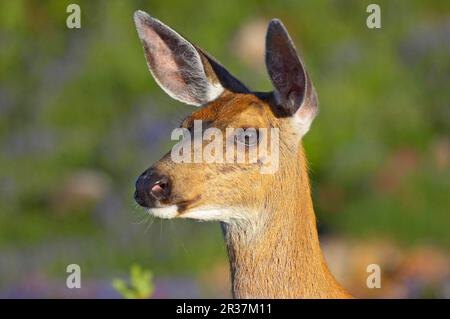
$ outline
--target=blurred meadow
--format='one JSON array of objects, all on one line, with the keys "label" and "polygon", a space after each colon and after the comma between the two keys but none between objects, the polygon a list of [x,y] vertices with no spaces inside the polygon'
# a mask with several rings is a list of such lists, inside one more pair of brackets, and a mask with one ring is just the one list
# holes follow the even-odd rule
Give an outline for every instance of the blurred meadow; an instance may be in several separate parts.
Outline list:
[{"label": "blurred meadow", "polygon": [[[268,21],[276,16],[284,22],[304,58],[319,95],[320,112],[304,142],[311,169],[311,181],[322,246],[333,273],[351,292],[360,297],[450,298],[450,1],[376,1],[381,6],[382,28],[374,31],[366,27],[366,6],[374,1],[290,0],[166,1],[39,1],[1,0],[0,5],[0,298],[51,297],[120,297],[111,284],[115,278],[128,278],[130,268],[134,263],[152,271],[155,290],[152,297],[230,297],[228,263],[219,224],[184,220],[164,221],[147,216],[133,201],[134,184],[136,177],[171,147],[170,132],[184,116],[195,110],[166,96],[149,74],[132,19],[133,11],[141,9],[160,19],[217,58],[234,74],[251,88],[260,91],[272,90],[263,59],[264,36]],[[80,265],[82,272],[82,289],[66,289],[66,266],[73,263]],[[366,284],[366,265],[378,263],[382,270],[382,289],[367,289]],[[82,29],[68,29],[66,7],[72,2],[81,5]]]}]

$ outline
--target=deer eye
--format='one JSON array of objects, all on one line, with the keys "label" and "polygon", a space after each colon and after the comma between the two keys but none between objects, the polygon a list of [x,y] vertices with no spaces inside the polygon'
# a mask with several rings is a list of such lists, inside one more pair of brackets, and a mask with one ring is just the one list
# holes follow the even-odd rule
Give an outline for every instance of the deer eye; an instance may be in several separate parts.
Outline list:
[{"label": "deer eye", "polygon": [[236,134],[235,137],[236,142],[247,146],[255,146],[258,142],[259,135],[257,130],[253,128],[248,128],[250,129],[245,129]]}]

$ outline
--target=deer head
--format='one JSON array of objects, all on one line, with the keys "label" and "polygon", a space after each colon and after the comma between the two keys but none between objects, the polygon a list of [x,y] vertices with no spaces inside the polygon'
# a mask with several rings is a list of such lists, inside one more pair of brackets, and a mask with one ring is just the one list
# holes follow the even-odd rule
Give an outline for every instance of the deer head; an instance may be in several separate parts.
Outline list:
[{"label": "deer head", "polygon": [[[233,297],[271,297],[344,298],[351,297],[335,280],[327,268],[320,248],[311,197],[306,161],[301,143],[318,111],[317,96],[304,64],[284,26],[279,20],[272,20],[267,29],[265,61],[274,88],[273,92],[264,93],[251,91],[208,54],[156,19],[139,10],[135,15],[135,21],[150,71],[160,87],[172,97],[184,103],[201,107],[181,122],[181,130],[188,133],[180,144],[186,147],[188,158],[195,161],[180,162],[174,159],[174,148],[139,177],[136,183],[135,200],[153,215],[164,218],[188,218],[220,221],[225,237],[230,263]],[[197,158],[197,150],[211,146],[212,142],[222,142],[210,152],[215,156],[227,151],[229,145],[235,142],[243,147],[232,148],[231,161],[207,161]],[[261,173],[261,168],[275,159],[279,161],[277,169],[268,174]],[[230,128],[237,130],[234,134],[226,134]],[[216,133],[212,140],[211,130]],[[270,145],[270,151],[263,147]]]},{"label": "deer head", "polygon": [[[135,200],[142,206],[147,207],[153,215],[164,218],[180,217],[227,222],[255,218],[270,198],[287,188],[289,171],[298,166],[301,139],[308,130],[318,110],[316,93],[303,63],[286,29],[279,20],[272,20],[269,25],[266,38],[266,66],[275,91],[268,93],[252,92],[212,57],[166,25],[142,11],[137,11],[134,18],[150,72],[161,88],[171,97],[184,103],[200,107],[181,123],[182,128],[193,131],[196,121],[201,121],[201,131],[212,128],[222,131],[225,140],[227,128],[279,129],[279,170],[271,174],[261,174],[260,167],[264,161],[259,157],[256,162],[232,163],[175,163],[170,152],[143,173],[136,182]],[[249,145],[248,138],[238,135],[233,137],[247,146],[237,152],[249,152],[270,137],[257,135],[256,145]],[[196,141],[206,146],[205,141]]]}]

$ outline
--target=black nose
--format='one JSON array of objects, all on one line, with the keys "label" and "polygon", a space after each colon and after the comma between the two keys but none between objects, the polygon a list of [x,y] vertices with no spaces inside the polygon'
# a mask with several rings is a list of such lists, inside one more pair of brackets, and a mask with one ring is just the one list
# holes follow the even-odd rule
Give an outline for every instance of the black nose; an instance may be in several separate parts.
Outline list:
[{"label": "black nose", "polygon": [[142,206],[150,208],[155,206],[155,201],[163,201],[168,199],[170,195],[170,185],[168,177],[154,170],[150,169],[140,175],[136,182],[136,190],[134,196],[137,203]]}]

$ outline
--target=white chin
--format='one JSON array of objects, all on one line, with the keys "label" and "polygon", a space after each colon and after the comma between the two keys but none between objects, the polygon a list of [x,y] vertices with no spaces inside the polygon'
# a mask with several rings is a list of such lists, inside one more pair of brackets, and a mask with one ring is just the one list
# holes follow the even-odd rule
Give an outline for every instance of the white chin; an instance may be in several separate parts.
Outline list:
[{"label": "white chin", "polygon": [[227,222],[235,217],[240,217],[237,213],[236,215],[234,210],[227,208],[205,207],[195,208],[184,213],[179,216],[181,218],[186,218],[193,219],[201,221],[222,221]]},{"label": "white chin", "polygon": [[178,214],[178,209],[177,205],[171,205],[171,206],[159,208],[152,208],[148,209],[148,212],[152,215],[156,217],[167,219],[170,219],[176,217]]},{"label": "white chin", "polygon": [[184,218],[197,220],[202,221],[222,221],[227,222],[235,218],[239,219],[243,217],[241,213],[240,215],[236,210],[228,208],[204,207],[192,209],[187,211],[180,214],[178,211],[178,205],[172,205],[167,207],[157,208],[152,208],[148,209],[149,214],[153,215],[153,216],[165,219],[171,219],[176,217],[180,218]]}]

